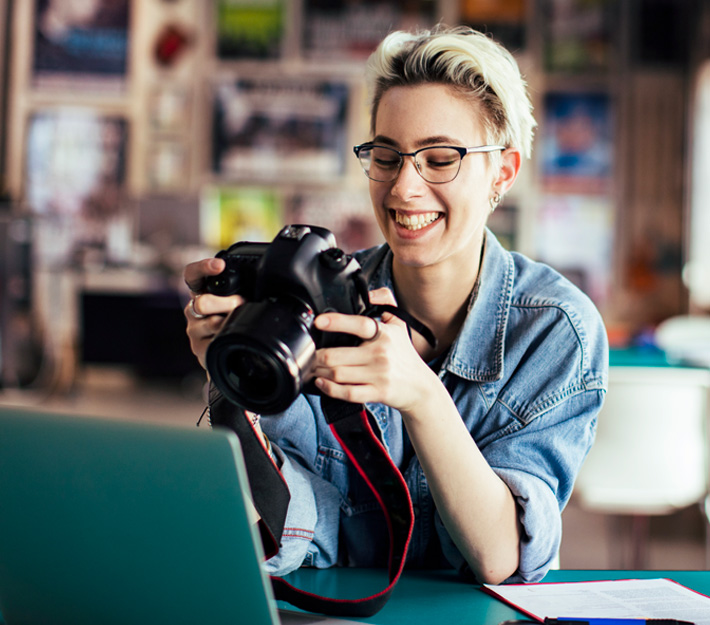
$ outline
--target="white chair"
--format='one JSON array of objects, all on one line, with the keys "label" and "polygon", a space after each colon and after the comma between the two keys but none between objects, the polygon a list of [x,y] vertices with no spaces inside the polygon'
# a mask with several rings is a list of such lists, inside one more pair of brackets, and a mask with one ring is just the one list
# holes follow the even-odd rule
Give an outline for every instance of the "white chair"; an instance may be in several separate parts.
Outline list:
[{"label": "white chair", "polygon": [[[710,370],[674,367],[610,367],[608,395],[599,417],[596,441],[577,479],[574,496],[581,507],[599,513],[625,516],[633,520],[631,545],[632,554],[631,569],[644,569],[649,516],[666,515],[695,504],[704,504],[708,491],[708,441],[706,424],[710,383]],[[706,541],[708,536],[706,515]]]}]

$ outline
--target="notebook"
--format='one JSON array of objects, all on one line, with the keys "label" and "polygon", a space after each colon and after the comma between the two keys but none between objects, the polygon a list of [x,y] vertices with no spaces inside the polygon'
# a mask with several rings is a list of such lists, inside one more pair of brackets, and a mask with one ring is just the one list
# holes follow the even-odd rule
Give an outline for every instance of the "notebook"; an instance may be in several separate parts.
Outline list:
[{"label": "notebook", "polygon": [[344,623],[335,619],[276,610],[269,582],[261,567],[263,552],[254,526],[249,521],[244,493],[249,493],[238,438],[230,431],[42,413],[0,406],[0,622],[51,623],[55,625],[189,623],[271,625],[282,623]]}]

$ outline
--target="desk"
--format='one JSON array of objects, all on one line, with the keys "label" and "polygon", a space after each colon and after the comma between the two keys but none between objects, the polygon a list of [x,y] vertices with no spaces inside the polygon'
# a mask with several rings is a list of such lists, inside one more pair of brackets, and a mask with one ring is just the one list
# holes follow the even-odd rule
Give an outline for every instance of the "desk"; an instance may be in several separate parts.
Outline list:
[{"label": "desk", "polygon": [[[445,625],[496,625],[506,620],[526,618],[523,614],[485,593],[478,586],[463,582],[453,571],[408,571],[403,574],[389,601],[381,611],[372,617],[347,619],[375,625],[431,625],[441,623]],[[349,593],[341,596],[356,597],[382,589],[372,582],[381,573],[360,569],[330,569],[326,570],[304,569],[296,573],[297,577],[290,578],[302,588],[336,596],[338,588],[347,588]],[[548,572],[544,582],[564,582],[642,578],[669,578],[698,592],[710,595],[710,571],[598,571],[561,570]],[[280,608],[293,609],[289,604],[280,603]],[[0,613],[0,625],[4,625],[4,621]]]},{"label": "desk", "polygon": [[[485,593],[478,586],[462,582],[452,571],[406,571],[395,589],[390,600],[380,612],[370,618],[352,618],[348,620],[379,625],[431,624],[456,625],[497,625],[505,620],[526,618],[523,614]],[[639,578],[669,578],[703,594],[710,594],[710,571],[595,571],[560,570],[548,572],[544,582],[561,582]],[[350,597],[356,596],[360,590],[372,592],[371,583],[372,571],[345,569],[313,570],[305,569],[298,572],[299,587],[329,592],[338,587],[349,588]],[[286,603],[279,607],[290,608]]]}]

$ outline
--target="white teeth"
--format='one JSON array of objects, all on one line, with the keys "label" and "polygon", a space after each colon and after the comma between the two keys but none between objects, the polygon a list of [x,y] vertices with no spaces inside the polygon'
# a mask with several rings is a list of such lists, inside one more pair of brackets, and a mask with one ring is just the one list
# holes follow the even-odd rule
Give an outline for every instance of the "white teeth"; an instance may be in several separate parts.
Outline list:
[{"label": "white teeth", "polygon": [[396,222],[409,230],[418,230],[434,222],[440,217],[440,213],[435,212],[423,213],[409,215],[396,212]]}]

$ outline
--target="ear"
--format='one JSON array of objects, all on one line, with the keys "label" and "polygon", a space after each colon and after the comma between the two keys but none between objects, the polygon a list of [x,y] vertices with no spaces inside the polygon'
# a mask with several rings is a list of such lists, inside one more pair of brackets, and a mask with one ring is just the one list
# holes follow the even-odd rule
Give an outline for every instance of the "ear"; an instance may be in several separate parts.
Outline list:
[{"label": "ear", "polygon": [[515,148],[508,148],[502,152],[501,166],[497,176],[493,183],[493,189],[502,196],[506,194],[513,185],[519,172],[522,160],[521,154],[519,150]]}]

